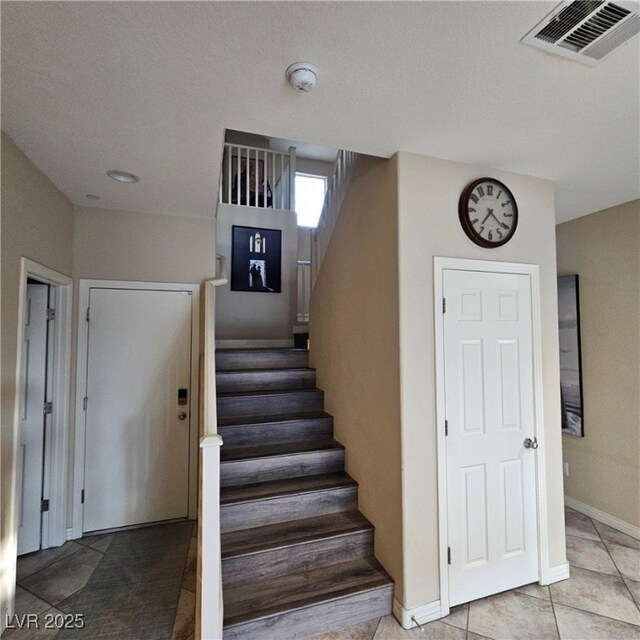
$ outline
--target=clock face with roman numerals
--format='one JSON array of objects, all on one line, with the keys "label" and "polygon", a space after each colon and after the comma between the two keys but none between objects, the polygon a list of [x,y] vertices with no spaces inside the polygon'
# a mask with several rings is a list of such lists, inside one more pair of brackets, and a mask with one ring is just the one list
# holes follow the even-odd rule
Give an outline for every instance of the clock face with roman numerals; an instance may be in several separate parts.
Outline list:
[{"label": "clock face with roman numerals", "polygon": [[504,184],[492,178],[482,178],[469,184],[462,193],[459,203],[459,218],[464,231],[471,240],[482,247],[491,248],[500,246],[509,241],[515,232],[518,220],[518,214],[516,202],[512,194]]}]

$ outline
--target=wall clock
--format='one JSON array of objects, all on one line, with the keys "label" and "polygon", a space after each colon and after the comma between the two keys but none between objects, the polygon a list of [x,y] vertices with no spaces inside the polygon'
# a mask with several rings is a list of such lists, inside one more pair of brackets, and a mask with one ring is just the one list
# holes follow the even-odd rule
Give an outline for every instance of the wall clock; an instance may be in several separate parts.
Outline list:
[{"label": "wall clock", "polygon": [[515,232],[518,220],[518,212],[516,202],[510,190],[502,183],[496,179],[485,177],[474,181],[467,186],[462,193],[459,202],[459,219],[463,229],[468,237],[475,243],[484,248],[494,248],[505,244],[511,239]]}]

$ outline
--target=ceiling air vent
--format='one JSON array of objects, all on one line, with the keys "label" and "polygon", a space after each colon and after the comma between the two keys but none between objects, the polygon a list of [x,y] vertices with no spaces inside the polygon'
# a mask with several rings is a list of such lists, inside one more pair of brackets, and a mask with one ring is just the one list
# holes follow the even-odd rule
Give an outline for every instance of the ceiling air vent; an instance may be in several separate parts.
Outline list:
[{"label": "ceiling air vent", "polygon": [[523,37],[521,41],[554,54],[577,61],[589,66],[595,66],[606,56],[640,32],[640,2],[623,0],[616,2],[610,2],[603,0],[565,0],[528,33]]}]

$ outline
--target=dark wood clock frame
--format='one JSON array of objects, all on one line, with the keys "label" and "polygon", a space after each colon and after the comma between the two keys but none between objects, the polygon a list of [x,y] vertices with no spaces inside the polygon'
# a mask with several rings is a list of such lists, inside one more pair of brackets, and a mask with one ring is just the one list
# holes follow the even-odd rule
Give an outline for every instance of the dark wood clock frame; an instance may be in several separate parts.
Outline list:
[{"label": "dark wood clock frame", "polygon": [[[464,189],[460,197],[458,210],[460,223],[466,235],[476,244],[484,248],[497,248],[509,242],[513,237],[517,228],[518,222],[518,210],[516,201],[511,191],[500,181],[491,177],[484,177],[473,181]],[[474,189],[480,184],[487,181],[493,182],[498,185],[508,194],[513,205],[513,225],[508,236],[497,242],[493,242],[489,241],[478,234],[471,224],[468,213],[469,198]]]}]

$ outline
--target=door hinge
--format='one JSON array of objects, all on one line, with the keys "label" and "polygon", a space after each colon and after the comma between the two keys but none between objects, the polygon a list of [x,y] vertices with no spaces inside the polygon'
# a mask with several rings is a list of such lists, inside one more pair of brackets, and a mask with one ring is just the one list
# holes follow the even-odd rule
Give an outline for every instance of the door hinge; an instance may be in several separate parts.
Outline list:
[{"label": "door hinge", "polygon": [[54,308],[48,308],[47,311],[47,321],[51,321],[55,319],[55,317],[56,313]]},{"label": "door hinge", "polygon": [[448,565],[451,565],[451,549],[452,548],[448,547],[447,552],[447,559]]},{"label": "door hinge", "polygon": [[445,436],[448,436],[448,420],[445,420]]},{"label": "door hinge", "polygon": [[443,314],[446,313],[446,298],[443,298],[442,301],[442,312]]},{"label": "door hinge", "polygon": [[41,512],[48,512],[49,510],[49,500],[47,499],[42,499],[41,502]]},{"label": "door hinge", "polygon": [[45,402],[44,405],[44,414],[51,414],[53,409],[53,403],[51,402]]},{"label": "door hinge", "polygon": [[90,309],[88,306],[86,313],[86,321],[89,322],[90,316]]},{"label": "door hinge", "polygon": [[87,409],[88,398],[85,396],[83,399],[83,410],[86,411]]},{"label": "door hinge", "polygon": [[84,504],[85,500],[85,489],[81,490],[81,504]]}]

